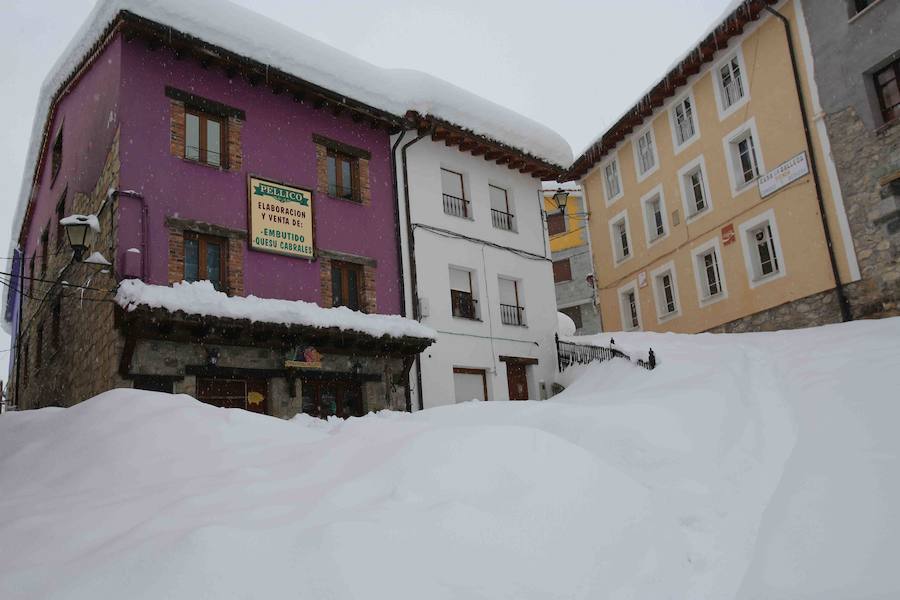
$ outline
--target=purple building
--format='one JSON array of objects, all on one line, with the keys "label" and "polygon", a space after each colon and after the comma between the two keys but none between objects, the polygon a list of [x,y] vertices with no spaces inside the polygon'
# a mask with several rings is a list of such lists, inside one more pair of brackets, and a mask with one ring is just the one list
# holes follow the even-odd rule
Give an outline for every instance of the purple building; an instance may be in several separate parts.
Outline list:
[{"label": "purple building", "polygon": [[[431,343],[432,331],[400,316],[403,290],[390,136],[404,127],[404,119],[170,26],[119,10],[110,22],[87,23],[80,56],[71,57],[73,68],[49,84],[43,138],[35,141],[34,179],[27,183],[17,240],[22,278],[7,297],[6,319],[17,337],[11,391],[19,408],[70,405],[115,386],[188,393],[210,403],[289,417],[301,410],[318,416],[358,414],[380,408],[404,408],[408,400],[408,373],[413,357]],[[62,218],[72,215],[96,215],[96,228],[82,260],[75,260]]]}]

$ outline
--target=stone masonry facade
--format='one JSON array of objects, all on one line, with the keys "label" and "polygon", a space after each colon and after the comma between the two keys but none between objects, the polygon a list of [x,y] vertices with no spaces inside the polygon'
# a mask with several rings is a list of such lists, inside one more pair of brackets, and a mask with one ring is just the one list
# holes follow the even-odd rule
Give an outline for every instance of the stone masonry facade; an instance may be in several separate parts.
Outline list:
[{"label": "stone masonry facade", "polygon": [[848,286],[847,292],[855,318],[900,315],[900,122],[894,121],[874,130],[868,127],[852,107],[827,116],[826,121],[862,279]]},{"label": "stone masonry facade", "polygon": [[777,306],[721,325],[707,330],[711,333],[739,333],[782,330],[803,328],[841,322],[841,314],[836,291],[831,289],[823,292]]},{"label": "stone masonry facade", "polygon": [[[113,290],[116,286],[115,265],[106,268],[71,262],[72,256],[67,242],[51,238],[47,247],[55,250],[47,256],[47,269],[34,275],[46,281],[36,281],[24,300],[18,364],[11,385],[18,386],[18,409],[30,409],[48,406],[69,406],[112,388],[132,386],[119,376],[117,367],[123,343],[114,326]],[[64,214],[98,214],[100,233],[95,235],[89,251],[102,253],[111,262],[115,256],[117,196],[108,194],[109,189],[117,189],[119,178],[119,138],[118,131],[109,149],[103,170],[91,193],[69,193]],[[48,230],[64,235],[53,223],[48,223]],[[62,272],[60,280],[72,285],[50,283]]]}]

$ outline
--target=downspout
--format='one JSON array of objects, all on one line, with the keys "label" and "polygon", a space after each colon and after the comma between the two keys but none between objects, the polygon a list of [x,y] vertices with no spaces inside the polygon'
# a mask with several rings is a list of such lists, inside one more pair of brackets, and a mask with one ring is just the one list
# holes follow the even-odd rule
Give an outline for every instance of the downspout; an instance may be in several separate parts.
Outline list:
[{"label": "downspout", "polygon": [[[401,299],[400,312],[401,316],[406,316],[405,292],[404,272],[402,250],[402,231],[400,222],[399,205],[400,200],[397,179],[396,151],[400,143],[404,138],[408,130],[404,129],[393,144],[391,148],[390,163],[392,175],[392,187],[394,203],[395,228],[400,299]],[[405,387],[405,406],[406,412],[412,412],[411,399],[411,392],[408,378],[409,376],[409,368],[405,369],[407,384]]]},{"label": "downspout", "polygon": [[781,20],[785,31],[796,91],[800,107],[801,116],[812,175],[830,262],[842,317],[842,321],[847,322],[853,320],[849,302],[842,285],[825,208],[815,154],[808,122],[808,118],[796,56],[789,20],[782,14],[766,4],[765,10]]},{"label": "downspout", "polygon": [[[118,190],[112,190],[111,195],[118,197],[124,196],[136,199],[141,203],[141,280],[147,283],[147,274],[149,270],[148,240],[149,232],[149,225],[148,221],[149,213],[147,202],[141,193],[131,190]],[[105,206],[105,202],[97,213],[99,216]],[[119,240],[116,240],[117,245]]]},{"label": "downspout", "polygon": [[15,344],[15,386],[14,393],[15,403],[17,410],[20,405],[19,401],[21,353],[22,328],[24,292],[25,252],[24,246],[20,252],[18,275],[17,306],[17,315],[16,336],[13,341]]},{"label": "downspout", "polygon": [[[408,148],[422,139],[431,135],[434,130],[433,124],[429,129],[403,145],[401,149],[401,155],[402,171],[404,180],[403,184],[405,215],[407,234],[410,277],[410,289],[412,305],[412,316],[414,320],[420,321],[419,300],[417,286],[417,270],[416,266],[414,232],[411,221],[407,153]],[[415,357],[416,371],[416,379],[418,394],[418,410],[424,410],[421,368],[421,353]]]}]

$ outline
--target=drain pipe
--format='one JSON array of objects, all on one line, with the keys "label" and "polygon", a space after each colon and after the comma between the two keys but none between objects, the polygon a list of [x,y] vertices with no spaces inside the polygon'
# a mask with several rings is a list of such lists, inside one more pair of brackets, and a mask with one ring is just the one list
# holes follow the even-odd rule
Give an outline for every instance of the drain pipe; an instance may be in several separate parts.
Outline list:
[{"label": "drain pipe", "polygon": [[[433,124],[429,129],[417,135],[417,137],[404,144],[401,149],[401,161],[403,177],[403,186],[406,228],[407,232],[410,279],[410,289],[412,304],[412,318],[419,321],[421,317],[419,307],[419,302],[417,286],[417,270],[416,266],[414,232],[411,219],[407,153],[408,148],[422,139],[431,135],[434,130]],[[421,368],[421,353],[415,357],[416,373],[416,379],[418,394],[418,410],[424,410]]]},{"label": "drain pipe", "polygon": [[[401,302],[400,311],[401,316],[406,316],[404,269],[403,264],[402,241],[399,207],[399,194],[397,178],[396,152],[399,145],[405,137],[408,129],[404,129],[400,133],[397,139],[392,145],[391,149],[390,162],[392,177],[392,187],[394,203],[395,229],[397,252],[397,257],[399,288]],[[405,406],[406,412],[412,412],[411,399],[411,392],[408,379],[409,371],[406,371],[407,381],[405,388]]]},{"label": "drain pipe", "polygon": [[781,21],[784,27],[790,57],[796,92],[798,98],[808,154],[816,194],[829,257],[843,322],[853,321],[850,305],[842,284],[834,251],[832,239],[825,208],[815,154],[813,150],[813,146],[806,107],[789,20],[782,14],[766,4],[765,9]]}]

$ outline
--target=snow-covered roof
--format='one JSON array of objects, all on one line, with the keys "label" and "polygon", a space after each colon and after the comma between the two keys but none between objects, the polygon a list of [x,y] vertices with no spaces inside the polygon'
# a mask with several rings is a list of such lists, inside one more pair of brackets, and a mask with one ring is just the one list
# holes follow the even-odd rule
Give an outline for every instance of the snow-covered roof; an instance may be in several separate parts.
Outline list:
[{"label": "snow-covered roof", "polygon": [[147,284],[137,279],[129,279],[120,283],[115,299],[118,304],[130,312],[141,306],[152,308],[162,308],[171,312],[181,311],[187,314],[236,319],[244,319],[256,322],[324,328],[336,328],[346,331],[360,332],[378,338],[385,336],[396,338],[409,337],[428,339],[436,339],[436,332],[414,320],[396,315],[368,314],[351,310],[345,307],[325,308],[309,302],[266,298],[229,296],[222,292],[216,291],[209,281],[175,283],[172,287]]},{"label": "snow-covered roof", "polygon": [[[661,78],[656,80],[637,96],[634,102],[618,115],[609,121],[610,126],[606,128],[587,145],[578,152],[574,161],[571,166],[567,175],[581,177],[586,169],[580,167],[579,163],[586,159],[588,154],[593,153],[597,155],[590,161],[593,165],[601,157],[596,150],[602,143],[607,135],[611,133],[634,111],[652,107],[652,103],[649,99],[650,94],[658,87],[665,84],[666,80],[684,69],[684,63],[696,53],[704,42],[719,29],[723,27],[731,27],[749,16],[752,10],[759,12],[763,10],[754,4],[755,0],[730,0],[720,14],[693,43],[664,70]],[[765,4],[775,4],[777,0],[765,0]],[[736,27],[729,36],[739,33],[740,29]]]}]

